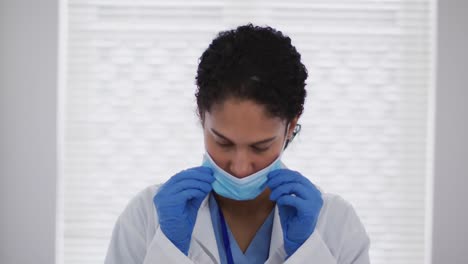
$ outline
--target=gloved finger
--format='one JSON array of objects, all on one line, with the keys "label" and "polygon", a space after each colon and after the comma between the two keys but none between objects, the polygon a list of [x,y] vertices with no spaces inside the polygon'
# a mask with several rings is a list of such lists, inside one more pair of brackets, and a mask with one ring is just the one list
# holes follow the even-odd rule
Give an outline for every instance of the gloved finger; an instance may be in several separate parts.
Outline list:
[{"label": "gloved finger", "polygon": [[205,166],[196,166],[198,167],[193,167],[186,170],[191,170],[196,171],[200,173],[206,174],[213,175],[213,171],[212,168]]},{"label": "gloved finger", "polygon": [[288,183],[293,183],[295,182],[300,183],[304,185],[311,185],[311,182],[301,174],[298,172],[290,170],[284,169],[279,169],[281,170],[276,170],[269,173],[268,175],[268,179],[267,184],[270,189],[275,189],[277,186]]},{"label": "gloved finger", "polygon": [[318,214],[323,205],[323,200],[321,196],[321,195],[314,196],[309,200],[305,200],[297,196],[287,195],[283,195],[278,198],[276,202],[278,206],[290,206],[294,207],[297,211],[298,216],[310,215],[311,213],[315,212]]},{"label": "gloved finger", "polygon": [[302,181],[302,176],[301,174],[291,170],[285,169],[278,169],[280,170],[275,170],[271,172],[267,175],[268,179],[267,183],[270,188],[275,188],[280,185],[285,183],[300,182]]},{"label": "gloved finger", "polygon": [[301,207],[302,203],[302,199],[298,197],[289,195],[284,195],[280,197],[279,197],[276,202],[278,206],[290,206],[295,208],[298,209]]},{"label": "gloved finger", "polygon": [[212,169],[207,167],[201,166],[199,167],[191,168],[180,172],[173,176],[168,182],[172,183],[176,183],[182,180],[189,179],[195,179],[209,183],[215,182],[215,178],[214,178]]},{"label": "gloved finger", "polygon": [[280,197],[284,195],[294,195],[299,197],[305,200],[307,200],[311,195],[310,189],[307,188],[303,185],[300,183],[294,182],[292,183],[286,183],[278,186],[277,188],[273,189],[270,195],[270,200],[275,201]]},{"label": "gloved finger", "polygon": [[192,179],[184,179],[172,184],[170,187],[168,185],[167,190],[168,194],[175,194],[182,191],[192,189],[197,189],[205,193],[211,192],[212,188],[212,187],[211,183],[208,183],[200,180]]},{"label": "gloved finger", "polygon": [[177,196],[174,196],[174,199],[179,199],[181,198],[186,201],[192,199],[203,199],[209,194],[197,189],[186,189],[188,190],[184,190],[177,194]]},{"label": "gloved finger", "polygon": [[190,200],[194,208],[196,208],[197,211],[198,209],[205,198],[208,194],[204,195],[206,196],[201,196],[194,198],[193,198]]}]

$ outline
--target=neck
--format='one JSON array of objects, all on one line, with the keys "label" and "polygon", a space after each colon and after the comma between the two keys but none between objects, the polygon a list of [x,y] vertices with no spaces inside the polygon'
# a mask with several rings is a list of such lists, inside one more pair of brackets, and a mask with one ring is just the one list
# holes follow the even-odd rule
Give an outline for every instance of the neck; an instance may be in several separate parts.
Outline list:
[{"label": "neck", "polygon": [[272,210],[275,205],[275,203],[269,199],[271,191],[268,187],[262,193],[253,200],[241,201],[230,199],[219,195],[215,193],[215,197],[217,201],[219,206],[222,210],[223,214],[227,214],[241,217],[246,216],[250,216],[263,213],[268,213]]}]

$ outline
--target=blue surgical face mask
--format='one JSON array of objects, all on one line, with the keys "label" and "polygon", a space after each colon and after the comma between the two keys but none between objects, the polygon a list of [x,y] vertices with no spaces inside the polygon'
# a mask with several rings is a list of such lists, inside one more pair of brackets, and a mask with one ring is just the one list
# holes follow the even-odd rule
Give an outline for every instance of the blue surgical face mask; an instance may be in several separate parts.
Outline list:
[{"label": "blue surgical face mask", "polygon": [[281,162],[281,158],[284,148],[284,144],[280,154],[271,164],[259,171],[246,177],[238,178],[230,174],[218,166],[213,160],[206,150],[203,161],[203,166],[209,167],[213,170],[213,174],[216,180],[212,183],[213,190],[218,194],[224,197],[236,200],[252,200],[262,193],[266,189],[267,175],[274,170],[281,169],[283,166]]}]

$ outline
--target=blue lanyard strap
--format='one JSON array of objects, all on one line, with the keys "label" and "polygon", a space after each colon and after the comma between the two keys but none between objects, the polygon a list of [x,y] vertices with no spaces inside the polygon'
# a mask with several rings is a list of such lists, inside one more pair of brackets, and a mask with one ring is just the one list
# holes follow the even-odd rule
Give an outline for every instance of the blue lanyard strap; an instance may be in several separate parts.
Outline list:
[{"label": "blue lanyard strap", "polygon": [[226,256],[228,264],[234,264],[234,263],[230,246],[230,243],[228,234],[226,224],[224,217],[220,208],[218,208],[219,215],[220,219],[222,232],[223,242],[225,249]]}]

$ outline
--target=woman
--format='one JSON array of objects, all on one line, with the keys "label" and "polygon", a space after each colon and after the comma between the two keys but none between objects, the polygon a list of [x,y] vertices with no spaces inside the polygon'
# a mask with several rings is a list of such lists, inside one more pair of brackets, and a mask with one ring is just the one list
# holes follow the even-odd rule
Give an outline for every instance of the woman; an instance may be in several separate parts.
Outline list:
[{"label": "woman", "polygon": [[318,263],[322,264],[343,263],[368,263],[369,238],[352,206],[336,195],[323,193],[299,172],[288,169],[281,161],[281,155],[301,127],[297,123],[302,113],[305,96],[306,69],[301,62],[301,56],[291,44],[290,38],[269,27],[257,27],[250,24],[236,29],[220,33],[201,56],[197,74],[197,97],[198,112],[203,129],[206,152],[201,166],[185,170],[175,175],[162,186],[152,186],[143,191],[132,200],[116,223],[105,263]]}]

